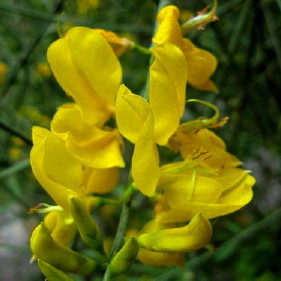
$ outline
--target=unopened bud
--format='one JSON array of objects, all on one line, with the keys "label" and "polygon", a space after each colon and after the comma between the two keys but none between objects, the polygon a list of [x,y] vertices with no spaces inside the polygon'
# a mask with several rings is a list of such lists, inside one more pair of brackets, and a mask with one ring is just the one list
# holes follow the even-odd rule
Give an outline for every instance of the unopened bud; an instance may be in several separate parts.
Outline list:
[{"label": "unopened bud", "polygon": [[142,234],[137,237],[138,242],[140,247],[151,251],[160,252],[164,252],[168,253],[175,252],[183,253],[197,250],[203,247],[208,243],[210,239],[212,234],[212,230],[211,225],[207,219],[200,213],[197,213],[191,220],[188,225],[182,227],[162,229],[149,233]]},{"label": "unopened bud", "polygon": [[63,272],[57,269],[51,265],[41,260],[38,260],[38,267],[39,267],[41,271],[47,279],[49,281],[73,281],[73,279],[71,278]]},{"label": "unopened bud", "polygon": [[44,224],[44,222],[37,226],[33,232],[30,240],[30,244],[32,252],[33,252],[34,258],[43,260],[44,261],[61,270],[81,275],[87,275],[91,273],[96,267],[96,262],[90,259],[79,254],[72,250],[61,245],[54,241],[50,233]]},{"label": "unopened bud", "polygon": [[80,235],[82,240],[90,247],[97,249],[101,247],[102,243],[100,231],[97,225],[91,216],[89,212],[82,203],[80,199],[76,197],[71,196],[70,198],[69,196],[69,203],[70,211]]},{"label": "unopened bud", "polygon": [[131,267],[135,260],[137,256],[139,249],[138,243],[134,237],[131,237],[126,241],[124,245],[121,249],[113,258],[110,263],[110,271],[111,275],[117,275],[121,274],[125,272]]}]

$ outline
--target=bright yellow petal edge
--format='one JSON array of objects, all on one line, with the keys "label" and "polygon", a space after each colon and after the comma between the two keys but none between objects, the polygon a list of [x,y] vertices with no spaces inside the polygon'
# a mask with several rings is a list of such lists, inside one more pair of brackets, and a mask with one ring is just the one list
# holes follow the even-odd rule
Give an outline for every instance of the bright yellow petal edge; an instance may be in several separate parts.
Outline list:
[{"label": "bright yellow petal edge", "polygon": [[52,70],[58,82],[67,94],[72,97],[79,106],[82,111],[84,119],[90,126],[93,114],[93,110],[101,112],[107,116],[114,110],[114,105],[117,93],[121,80],[121,68],[119,62],[110,46],[104,37],[90,28],[82,27],[72,27],[63,38],[59,39],[50,45],[47,52],[47,57]]},{"label": "bright yellow petal edge", "polygon": [[154,122],[152,113],[148,103],[142,97],[132,94],[124,85],[123,88],[119,91],[116,104],[116,116],[118,128],[123,136],[135,144],[135,146],[132,161],[132,175],[137,189],[147,196],[152,196],[155,194],[156,186],[159,176],[159,157],[155,142],[154,131]]},{"label": "bright yellow petal edge", "polygon": [[212,234],[212,228],[209,222],[202,214],[198,213],[191,220],[187,226],[181,227],[163,229],[150,233],[142,234],[137,237],[140,247],[151,251],[162,252],[188,252],[197,250],[201,248],[208,243],[211,238]]}]

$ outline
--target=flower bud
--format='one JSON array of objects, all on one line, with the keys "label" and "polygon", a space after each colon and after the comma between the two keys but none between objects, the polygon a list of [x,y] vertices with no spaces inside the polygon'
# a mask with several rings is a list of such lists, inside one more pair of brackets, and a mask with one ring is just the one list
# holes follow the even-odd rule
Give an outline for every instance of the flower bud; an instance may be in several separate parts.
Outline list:
[{"label": "flower bud", "polygon": [[90,274],[94,270],[96,266],[96,262],[90,259],[79,254],[74,251],[63,246],[54,241],[54,240],[45,225],[42,223],[37,226],[33,232],[31,237],[30,242],[31,249],[36,259],[40,259],[63,271],[70,272],[81,275],[86,275]]},{"label": "flower bud", "polygon": [[111,261],[109,266],[111,275],[118,275],[123,273],[127,271],[131,266],[134,262],[138,253],[139,249],[138,243],[134,237],[131,237],[126,241],[124,245],[119,252],[115,255]]},{"label": "flower bud", "polygon": [[99,249],[102,244],[101,236],[100,231],[97,225],[85,207],[82,203],[80,199],[76,197],[70,196],[69,199],[69,203],[70,211],[75,223],[78,230],[80,234],[81,238],[88,246],[97,249],[98,247]]},{"label": "flower bud", "polygon": [[159,252],[189,252],[197,250],[204,246],[208,243],[210,239],[212,234],[212,230],[211,226],[209,222],[202,214],[199,213],[193,217],[189,224],[183,227],[162,229],[149,233],[142,234],[136,238],[138,242],[140,247],[149,250]]},{"label": "flower bud", "polygon": [[41,271],[47,279],[49,281],[73,281],[73,279],[72,279],[63,272],[59,270],[47,263],[41,260],[38,260],[38,267],[39,267]]}]

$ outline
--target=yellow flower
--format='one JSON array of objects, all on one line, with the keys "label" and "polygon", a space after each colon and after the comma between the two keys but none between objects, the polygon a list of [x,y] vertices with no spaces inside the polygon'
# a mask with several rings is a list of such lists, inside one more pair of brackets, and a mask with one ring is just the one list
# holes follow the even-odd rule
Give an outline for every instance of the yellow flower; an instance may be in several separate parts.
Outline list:
[{"label": "yellow flower", "polygon": [[144,194],[147,196],[154,196],[156,186],[159,176],[159,158],[154,137],[154,126],[153,115],[148,103],[142,97],[132,94],[125,86],[121,86],[119,91],[116,103],[116,115],[118,127],[122,135],[130,141],[135,144],[134,152],[132,160],[132,175],[135,182],[135,186]]},{"label": "yellow flower", "polygon": [[183,266],[184,258],[184,254],[182,253],[172,253],[164,252],[166,253],[161,252],[157,252],[151,251],[144,249],[140,249],[137,258],[142,264],[153,266],[176,266],[181,267]]},{"label": "yellow flower", "polygon": [[102,35],[89,28],[83,27],[75,27],[70,29],[64,37],[54,42],[48,49],[47,56],[52,70],[58,82],[65,91],[76,102],[61,106],[54,117],[51,126],[52,132],[64,140],[67,151],[87,166],[94,168],[124,167],[124,165],[121,153],[121,139],[117,130],[106,125],[107,121],[114,117],[115,105],[116,96],[120,85],[121,77],[121,68],[117,59],[111,48]]},{"label": "yellow flower", "polygon": [[[121,138],[117,129],[102,124],[101,120],[96,120],[95,124],[88,125],[83,118],[77,104],[70,103],[60,106],[51,123],[51,131],[65,141],[65,145],[68,152],[79,160],[85,165],[94,168],[108,168],[116,166],[122,167],[124,165],[121,153],[122,149],[121,142]],[[93,109],[93,116],[95,111]]]},{"label": "yellow flower", "polygon": [[188,220],[195,214],[200,212],[208,218],[212,218],[228,214],[241,208],[249,202],[252,198],[252,187],[254,183],[254,178],[247,173],[249,172],[236,168],[230,168],[223,171],[218,175],[210,172],[209,174],[204,170],[196,169],[176,174],[167,174],[162,176],[158,185],[158,190],[161,190],[163,198],[157,207],[157,212],[156,217],[161,222],[183,222]]},{"label": "yellow flower", "polygon": [[[198,213],[199,214],[194,215],[188,224],[182,227],[166,227],[162,225],[156,226],[157,230],[146,233],[141,234],[136,238],[141,248],[147,249],[148,251],[163,252],[182,253],[194,251],[201,248],[208,243],[210,239],[212,234],[212,230],[211,226],[209,222],[202,214]],[[157,224],[157,222],[152,222],[152,224]],[[155,227],[149,226],[150,229]]]},{"label": "yellow flower", "polygon": [[[92,192],[103,193],[110,191],[115,184],[118,178],[116,168],[102,169],[94,169],[87,167],[85,168],[81,162],[70,154],[67,151],[63,140],[47,130],[39,127],[33,127],[33,140],[34,144],[32,148],[30,157],[31,165],[34,175],[42,186],[48,193],[57,205],[61,206],[69,214],[69,208],[68,197],[71,196],[80,198],[83,201],[86,208],[89,208],[89,202],[90,198],[87,197],[87,194]],[[92,185],[92,179],[94,175],[100,180],[95,184],[107,182],[104,191],[101,186]]]},{"label": "yellow flower", "polygon": [[160,200],[156,209],[156,216],[159,221],[164,222],[181,222],[189,220],[197,213],[200,212],[208,218],[213,218],[233,212],[241,208],[251,200],[252,196],[252,187],[255,181],[248,171],[238,168],[240,164],[239,160],[225,151],[225,145],[221,139],[209,130],[205,129],[188,131],[187,133],[182,132],[174,139],[174,143],[180,151],[185,161],[168,164],[161,167],[161,176],[156,189],[162,194],[159,196]]},{"label": "yellow flower", "polygon": [[226,151],[226,146],[223,140],[214,133],[208,129],[197,129],[185,131],[184,126],[180,126],[173,136],[169,140],[168,147],[176,152],[180,152],[181,157],[185,160],[188,156],[191,159],[200,159],[199,165],[206,165],[216,169],[223,168],[238,167],[241,163],[237,158]]},{"label": "yellow flower", "polygon": [[76,228],[74,224],[73,225],[73,220],[62,210],[55,210],[50,212],[45,216],[44,220],[44,224],[50,233],[53,239],[58,243],[64,245],[68,245],[72,239],[76,232]]},{"label": "yellow flower", "polygon": [[[140,248],[137,258],[142,264],[144,264],[154,266],[163,266],[174,265],[179,267],[183,266],[184,258],[184,254],[182,253],[166,252],[159,252],[148,250],[144,248]],[[154,220],[150,220],[149,222],[145,224],[140,233],[140,235],[154,232],[163,229],[167,228],[168,225],[171,228],[176,226],[173,224],[160,224],[158,223]],[[137,236],[137,233],[136,235],[133,236]]]},{"label": "yellow flower", "polygon": [[132,175],[136,186],[141,192],[147,196],[154,196],[159,176],[159,159],[156,144],[166,145],[169,139],[177,129],[184,110],[185,100],[185,89],[186,81],[185,76],[186,68],[184,56],[180,50],[173,44],[167,43],[153,47],[151,52],[155,55],[155,60],[150,68],[149,87],[149,103],[144,99],[139,96],[133,94],[125,87],[121,87],[117,97],[116,106],[116,118],[118,127],[121,134],[127,139],[135,144],[135,148],[132,161]]},{"label": "yellow flower", "polygon": [[183,55],[179,48],[168,42],[159,45],[155,45],[152,49],[155,59],[150,68],[149,77],[149,102],[154,116],[155,126],[154,124],[155,138],[156,142],[161,145],[165,145],[168,141],[169,137],[175,132],[178,126],[185,107],[185,97],[186,75],[186,63]]},{"label": "yellow flower", "polygon": [[30,246],[34,255],[35,259],[41,259],[46,262],[57,268],[67,272],[70,272],[82,275],[87,275],[91,273],[96,267],[96,262],[88,258],[83,256],[72,250],[56,242],[52,237],[50,233],[43,222],[34,229],[30,241]]},{"label": "yellow flower", "polygon": [[33,127],[33,140],[34,144],[32,148],[30,156],[31,166],[34,174],[41,185],[58,206],[44,209],[42,210],[38,209],[38,212],[49,212],[45,218],[44,222],[55,242],[66,246],[73,237],[77,228],[74,215],[69,202],[70,198],[77,198],[81,205],[85,209],[84,213],[88,213],[90,208],[91,197],[87,196],[90,193],[104,193],[108,192],[115,186],[118,179],[118,168],[101,169],[86,167],[76,158],[67,152],[65,146],[64,141],[49,131],[39,127]]},{"label": "yellow flower", "polygon": [[157,16],[158,26],[155,34],[153,40],[154,44],[161,44],[169,42],[175,45],[182,51],[186,61],[187,72],[186,73],[186,79],[189,84],[196,88],[203,90],[207,90],[218,91],[213,83],[209,78],[215,70],[217,65],[217,61],[215,57],[210,53],[202,49],[198,48],[187,39],[182,38],[183,36],[178,20],[179,16],[179,11],[177,7],[169,5],[161,9]]}]

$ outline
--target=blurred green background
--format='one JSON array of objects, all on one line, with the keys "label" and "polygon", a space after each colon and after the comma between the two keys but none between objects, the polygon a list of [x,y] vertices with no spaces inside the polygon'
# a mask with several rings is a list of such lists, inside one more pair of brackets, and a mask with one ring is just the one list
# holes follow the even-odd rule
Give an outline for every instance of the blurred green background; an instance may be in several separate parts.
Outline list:
[{"label": "blurred green background", "polygon": [[[281,281],[281,207],[281,177],[280,162],[281,148],[280,144],[281,132],[280,108],[281,104],[281,0],[220,0],[217,14],[220,20],[207,26],[204,31],[192,31],[189,36],[197,46],[207,49],[215,55],[219,62],[218,68],[212,79],[220,90],[219,94],[198,91],[188,87],[187,97],[203,99],[212,102],[219,107],[222,116],[230,116],[229,122],[217,132],[226,142],[229,151],[242,160],[245,168],[251,170],[257,181],[254,198],[248,206],[233,214],[213,221],[214,231],[212,243],[217,250],[213,251],[202,250],[188,255],[184,268],[163,268],[147,267],[136,264],[128,275],[117,280],[147,280],[162,281],[167,280],[206,281]],[[58,105],[68,100],[50,73],[45,56],[48,45],[66,31],[70,26],[77,25],[108,29],[133,40],[145,47],[149,47],[153,30],[157,1],[149,0],[99,0],[76,0],[1,0],[0,5],[0,189],[0,281],[21,281],[44,280],[34,264],[29,264],[30,256],[28,241],[30,233],[39,220],[39,216],[27,214],[28,209],[41,202],[51,202],[32,175],[28,160],[31,143],[31,126],[38,125],[48,128],[50,120]],[[135,93],[139,93],[144,86],[149,62],[148,57],[133,50],[120,57],[123,68],[124,83]],[[171,2],[181,8],[181,19],[185,20],[189,13],[201,10],[211,1],[196,0],[190,1],[179,0]],[[196,118],[209,113],[203,106],[189,106],[186,118]]]}]

